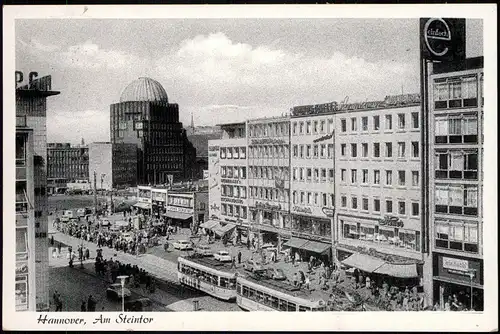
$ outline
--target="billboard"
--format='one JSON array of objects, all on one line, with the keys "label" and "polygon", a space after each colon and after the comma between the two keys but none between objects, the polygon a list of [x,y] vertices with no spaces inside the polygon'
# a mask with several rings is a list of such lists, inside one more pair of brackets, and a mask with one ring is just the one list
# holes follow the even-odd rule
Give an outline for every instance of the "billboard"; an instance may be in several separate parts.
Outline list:
[{"label": "billboard", "polygon": [[465,53],[465,19],[447,18],[420,18],[420,46],[422,58],[434,61],[465,61],[466,54]]}]

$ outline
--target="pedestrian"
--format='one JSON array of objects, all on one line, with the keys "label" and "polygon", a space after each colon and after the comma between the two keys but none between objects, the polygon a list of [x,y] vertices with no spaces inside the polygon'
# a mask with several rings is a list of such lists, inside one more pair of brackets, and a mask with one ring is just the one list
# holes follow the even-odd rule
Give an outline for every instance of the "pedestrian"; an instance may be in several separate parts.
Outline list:
[{"label": "pedestrian", "polygon": [[356,268],[353,273],[355,282],[355,288],[358,289],[359,285],[359,279],[360,277],[359,278],[360,273],[359,275],[359,270]]},{"label": "pedestrian", "polygon": [[59,242],[57,246],[58,252],[58,258],[61,253],[61,243]]},{"label": "pedestrian", "polygon": [[308,274],[305,278],[305,288],[309,290],[310,288],[310,279]]},{"label": "pedestrian", "polygon": [[236,268],[236,263],[235,265],[236,260],[235,262],[235,258],[233,255],[232,259],[231,268]]},{"label": "pedestrian", "polygon": [[237,257],[238,255],[238,264],[242,264],[241,263],[242,254],[241,251],[239,251]]},{"label": "pedestrian", "polygon": [[52,235],[50,240],[51,246],[54,246],[54,236]]},{"label": "pedestrian", "polygon": [[94,312],[96,307],[96,303],[92,296],[93,295],[89,295],[87,302],[87,310],[90,312]]},{"label": "pedestrian", "polygon": [[56,307],[56,312],[61,312],[62,310],[63,305],[62,300],[59,294],[58,293]]},{"label": "pedestrian", "polygon": [[295,266],[295,254],[293,253],[291,253],[291,257],[292,265]]},{"label": "pedestrian", "polygon": [[85,257],[87,260],[90,259],[90,253],[89,248],[86,248],[85,251]]},{"label": "pedestrian", "polygon": [[292,281],[294,286],[297,286],[298,282],[298,276],[296,271],[293,276],[293,281]]},{"label": "pedestrian", "polygon": [[87,310],[86,306],[86,302],[84,301],[82,301],[81,308],[81,312],[86,312]]}]

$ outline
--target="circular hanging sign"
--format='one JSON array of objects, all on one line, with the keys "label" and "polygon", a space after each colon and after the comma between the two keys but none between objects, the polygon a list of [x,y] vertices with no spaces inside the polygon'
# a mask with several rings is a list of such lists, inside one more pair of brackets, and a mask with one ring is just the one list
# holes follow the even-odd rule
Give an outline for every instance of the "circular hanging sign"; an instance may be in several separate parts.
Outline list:
[{"label": "circular hanging sign", "polygon": [[434,56],[441,57],[446,55],[450,49],[449,47],[451,42],[451,31],[449,25],[443,19],[437,18],[431,18],[425,23],[424,30],[423,34],[427,49],[431,52]]}]

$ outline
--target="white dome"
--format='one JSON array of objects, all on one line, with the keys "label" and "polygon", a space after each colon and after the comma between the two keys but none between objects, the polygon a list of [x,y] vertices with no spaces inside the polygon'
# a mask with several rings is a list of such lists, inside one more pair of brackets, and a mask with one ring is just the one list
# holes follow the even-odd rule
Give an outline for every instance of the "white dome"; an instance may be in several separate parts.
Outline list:
[{"label": "white dome", "polygon": [[165,90],[159,82],[150,78],[145,77],[141,77],[129,84],[123,91],[120,98],[120,102],[137,101],[165,102],[168,102],[168,98],[167,94]]}]

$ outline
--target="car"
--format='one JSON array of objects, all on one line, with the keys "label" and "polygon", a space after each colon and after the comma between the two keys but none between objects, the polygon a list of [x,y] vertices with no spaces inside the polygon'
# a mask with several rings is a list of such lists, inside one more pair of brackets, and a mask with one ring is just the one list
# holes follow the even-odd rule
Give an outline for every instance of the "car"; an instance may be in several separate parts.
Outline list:
[{"label": "car", "polygon": [[267,277],[274,280],[286,280],[287,278],[285,274],[282,269],[276,268],[267,268],[265,273],[266,277]]},{"label": "car", "polygon": [[275,247],[275,245],[271,243],[266,243],[262,245],[261,248],[263,249],[267,249]]},{"label": "car", "polygon": [[219,261],[222,262],[231,262],[232,260],[232,258],[229,252],[224,250],[217,251],[219,252],[214,253],[214,258]]},{"label": "car", "polygon": [[248,259],[243,265],[244,269],[251,272],[257,271],[261,271],[264,269],[262,265],[259,261],[252,259]]},{"label": "car", "polygon": [[176,240],[178,241],[174,241],[173,244],[174,249],[185,250],[193,250],[191,241],[185,240]]},{"label": "car", "polygon": [[[109,285],[106,291],[106,295],[108,298],[117,299],[121,299],[122,297],[122,288],[121,283],[116,283]],[[123,287],[123,296],[125,299],[131,297],[131,291],[127,288]]]},{"label": "car", "polygon": [[200,255],[205,256],[212,256],[213,254],[211,248],[207,245],[199,245],[195,248],[195,252]]}]

